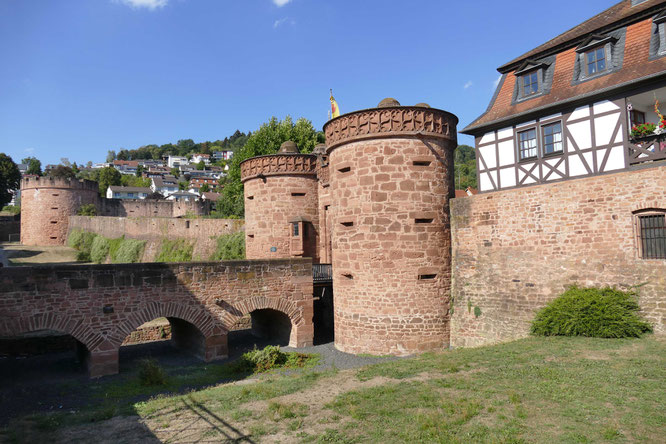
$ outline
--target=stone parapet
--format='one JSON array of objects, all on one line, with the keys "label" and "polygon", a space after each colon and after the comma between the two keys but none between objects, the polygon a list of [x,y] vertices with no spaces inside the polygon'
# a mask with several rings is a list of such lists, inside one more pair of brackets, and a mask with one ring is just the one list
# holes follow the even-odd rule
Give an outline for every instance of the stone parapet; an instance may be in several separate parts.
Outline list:
[{"label": "stone parapet", "polygon": [[442,138],[457,141],[456,128],[458,120],[456,116],[443,110],[425,107],[392,106],[392,107],[368,109],[345,114],[326,123],[324,129],[328,153],[340,145],[361,140],[400,136],[404,137],[415,136]]},{"label": "stone parapet", "polygon": [[99,186],[97,182],[84,179],[71,179],[46,176],[42,177],[26,177],[21,180],[21,190],[44,188],[51,188],[77,190],[99,192]]},{"label": "stone parapet", "polygon": [[244,182],[250,179],[278,175],[301,175],[314,176],[316,173],[316,156],[308,154],[273,154],[275,155],[260,156],[251,158],[244,161],[240,164],[241,172],[241,181]]}]

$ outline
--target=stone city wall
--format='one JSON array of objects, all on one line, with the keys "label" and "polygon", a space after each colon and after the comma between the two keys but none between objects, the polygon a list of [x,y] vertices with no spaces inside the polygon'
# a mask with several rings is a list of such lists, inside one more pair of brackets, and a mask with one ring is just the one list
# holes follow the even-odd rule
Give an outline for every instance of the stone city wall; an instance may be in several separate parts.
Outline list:
[{"label": "stone city wall", "polygon": [[18,336],[40,330],[54,330],[71,335],[84,346],[88,353],[88,363],[91,377],[118,373],[118,350],[125,338],[145,322],[164,317],[170,320],[173,342],[208,361],[228,356],[227,334],[244,316],[257,310],[280,312],[287,316],[291,324],[289,344],[295,347],[312,345],[313,335],[312,267],[310,259],[286,259],[280,260],[161,264],[80,265],[0,268],[0,337]]},{"label": "stone city wall", "polygon": [[654,327],[656,333],[666,333],[666,260],[647,260],[639,258],[634,211],[646,209],[666,209],[666,167],[661,166],[525,188],[483,194],[451,200],[453,260],[451,342],[452,346],[474,346],[511,340],[527,336],[535,312],[560,294],[571,284],[587,286],[616,286],[623,289],[640,284],[640,304],[646,318]]},{"label": "stone city wall", "polygon": [[147,240],[142,262],[152,262],[159,253],[161,240],[182,238],[194,241],[193,259],[206,260],[216,251],[217,237],[224,234],[229,234],[244,231],[244,221],[235,219],[193,219],[149,217],[109,217],[69,216],[69,230],[83,230],[96,233],[108,238],[118,238],[124,235],[129,238]]}]

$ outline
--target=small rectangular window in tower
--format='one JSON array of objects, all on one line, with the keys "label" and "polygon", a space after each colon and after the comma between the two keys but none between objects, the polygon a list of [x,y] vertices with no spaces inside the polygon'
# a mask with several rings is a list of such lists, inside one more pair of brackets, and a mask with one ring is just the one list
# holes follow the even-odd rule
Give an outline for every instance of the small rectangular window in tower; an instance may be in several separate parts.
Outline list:
[{"label": "small rectangular window in tower", "polygon": [[641,257],[644,259],[666,259],[666,214],[651,214],[647,215],[638,216],[638,225],[640,240]]},{"label": "small rectangular window in tower", "polygon": [[519,145],[519,158],[520,160],[532,158],[537,157],[537,146],[536,129],[529,129],[531,130],[523,131],[518,133]]}]

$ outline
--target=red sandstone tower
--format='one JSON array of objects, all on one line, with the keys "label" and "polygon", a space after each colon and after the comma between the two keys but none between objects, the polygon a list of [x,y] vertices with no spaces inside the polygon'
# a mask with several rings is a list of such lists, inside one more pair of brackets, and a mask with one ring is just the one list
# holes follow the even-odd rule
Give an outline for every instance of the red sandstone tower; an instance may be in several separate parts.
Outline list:
[{"label": "red sandstone tower", "polygon": [[453,114],[421,104],[409,107],[403,106],[393,99],[384,99],[377,108],[345,114],[328,122],[324,128],[329,156],[332,250],[336,347],[344,352],[403,355],[447,347],[449,343],[449,308],[451,273],[449,199],[453,194],[453,151],[457,145],[456,126],[458,120]]},{"label": "red sandstone tower", "polygon": [[81,206],[87,204],[97,204],[99,200],[98,189],[98,184],[92,181],[46,177],[31,177],[22,179],[21,186],[21,243],[25,245],[63,245],[66,241],[70,215],[74,215]]},{"label": "red sandstone tower", "polygon": [[295,143],[289,141],[282,144],[278,154],[250,158],[241,163],[241,180],[244,184],[246,255],[247,259],[260,259],[294,257],[312,257],[314,262],[318,262],[319,224],[316,167],[316,156],[308,154],[300,154]]}]

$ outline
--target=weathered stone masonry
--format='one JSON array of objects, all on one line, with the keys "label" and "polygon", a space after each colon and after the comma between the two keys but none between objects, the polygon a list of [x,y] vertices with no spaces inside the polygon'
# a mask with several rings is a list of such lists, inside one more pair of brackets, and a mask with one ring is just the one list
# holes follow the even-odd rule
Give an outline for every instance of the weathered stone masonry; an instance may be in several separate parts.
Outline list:
[{"label": "weathered stone masonry", "polygon": [[124,339],[139,326],[156,318],[165,317],[170,320],[173,340],[176,344],[193,352],[207,361],[227,357],[227,333],[240,318],[257,310],[274,310],[286,314],[291,322],[290,345],[297,347],[311,345],[313,336],[312,280],[310,259],[284,259],[259,261],[236,261],[212,263],[55,266],[5,268],[0,271],[0,336],[9,337],[40,330],[54,330],[71,335],[89,351],[88,367],[92,377],[118,373],[118,350]]},{"label": "weathered stone masonry", "polygon": [[[452,294],[454,311],[451,321],[451,345],[456,346],[474,346],[510,340],[526,336],[535,312],[557,296],[570,284],[626,287],[640,285],[640,305],[645,316],[657,333],[666,334],[666,260],[640,260],[637,247],[634,212],[646,209],[666,209],[666,165],[521,189],[496,192],[452,200],[453,284]],[[480,316],[475,316],[474,307],[479,307]]]},{"label": "weathered stone masonry", "polygon": [[450,241],[448,199],[453,193],[453,151],[456,145],[456,117],[449,113],[425,106],[405,107],[383,101],[378,108],[350,113],[328,122],[324,127],[329,157],[332,251],[336,347],[344,352],[403,355],[444,348],[449,345],[448,308],[450,288]]}]

